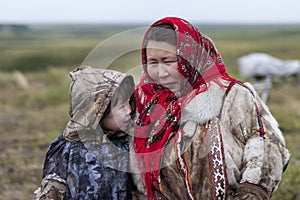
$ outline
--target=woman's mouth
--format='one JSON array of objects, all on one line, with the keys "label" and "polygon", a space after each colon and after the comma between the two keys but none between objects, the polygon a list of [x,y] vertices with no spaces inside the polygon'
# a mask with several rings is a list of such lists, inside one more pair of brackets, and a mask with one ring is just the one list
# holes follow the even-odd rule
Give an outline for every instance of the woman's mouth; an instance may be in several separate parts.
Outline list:
[{"label": "woman's mouth", "polygon": [[175,83],[173,82],[169,82],[171,83],[164,83],[160,85],[163,85],[165,87],[170,89],[170,87],[171,89],[173,85],[174,87]]}]

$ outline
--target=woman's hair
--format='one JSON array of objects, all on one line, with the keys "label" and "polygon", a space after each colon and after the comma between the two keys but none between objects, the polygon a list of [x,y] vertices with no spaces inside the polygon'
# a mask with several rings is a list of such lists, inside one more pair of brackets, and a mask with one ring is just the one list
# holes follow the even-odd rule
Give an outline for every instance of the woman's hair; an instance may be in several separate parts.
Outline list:
[{"label": "woman's hair", "polygon": [[129,78],[126,77],[120,84],[121,85],[117,88],[116,89],[112,98],[104,113],[102,118],[101,121],[110,113],[112,107],[116,106],[119,100],[120,94],[122,97],[122,98],[126,100],[129,99],[129,102],[131,107],[132,113],[131,111],[131,116],[133,119],[136,111],[136,107],[135,104],[136,102],[134,94],[134,86],[132,82]]},{"label": "woman's hair", "polygon": [[150,39],[151,40],[161,42],[166,42],[172,45],[176,46],[176,34],[174,29],[171,25],[167,24],[158,24],[156,25],[150,29],[145,38],[145,43],[144,41],[145,47],[146,47]]}]

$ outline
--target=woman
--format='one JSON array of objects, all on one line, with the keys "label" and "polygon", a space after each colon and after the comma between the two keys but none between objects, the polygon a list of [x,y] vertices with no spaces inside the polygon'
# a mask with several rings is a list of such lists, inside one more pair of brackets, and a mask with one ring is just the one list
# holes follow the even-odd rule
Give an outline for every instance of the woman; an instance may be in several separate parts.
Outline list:
[{"label": "woman", "polygon": [[289,158],[289,153],[285,146],[285,142],[277,123],[266,106],[254,91],[250,84],[245,84],[229,76],[226,72],[224,62],[212,41],[184,19],[168,17],[154,22],[147,31],[144,37],[142,52],[143,73],[139,84],[136,88],[137,108],[139,116],[137,120],[135,129],[134,148],[142,182],[136,182],[137,188],[146,195],[148,199],[269,199],[277,188],[281,179],[281,175],[287,165]]}]

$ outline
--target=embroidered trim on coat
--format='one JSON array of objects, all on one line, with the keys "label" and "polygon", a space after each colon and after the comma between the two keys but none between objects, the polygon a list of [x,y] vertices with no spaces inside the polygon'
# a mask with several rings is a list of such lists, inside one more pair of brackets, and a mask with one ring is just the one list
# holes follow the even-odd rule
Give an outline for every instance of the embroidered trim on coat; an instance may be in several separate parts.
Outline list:
[{"label": "embroidered trim on coat", "polygon": [[226,189],[228,185],[226,170],[224,151],[221,133],[219,123],[219,117],[215,117],[209,124],[206,134],[207,139],[208,157],[209,168],[211,181],[212,191],[212,199],[225,200],[226,198]]},{"label": "embroidered trim on coat", "polygon": [[181,129],[180,131],[179,129],[177,142],[175,142],[175,144],[176,160],[177,166],[179,170],[182,177],[183,177],[184,181],[187,191],[190,200],[194,200],[195,198],[192,191],[192,186],[190,178],[190,170],[188,165],[186,159],[185,153],[181,153],[180,146],[182,134]]}]

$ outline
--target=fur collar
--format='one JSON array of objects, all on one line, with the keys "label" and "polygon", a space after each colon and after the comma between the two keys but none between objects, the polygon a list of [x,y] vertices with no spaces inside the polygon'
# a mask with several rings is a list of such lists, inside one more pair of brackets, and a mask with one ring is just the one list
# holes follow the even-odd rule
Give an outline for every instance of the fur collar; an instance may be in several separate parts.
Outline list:
[{"label": "fur collar", "polygon": [[209,82],[211,83],[208,83],[208,88],[206,91],[199,94],[192,100],[188,104],[183,111],[182,120],[182,122],[192,121],[201,124],[203,124],[207,122],[215,117],[219,115],[222,105],[223,98],[225,91],[225,89],[220,87],[217,83],[213,82]]}]

